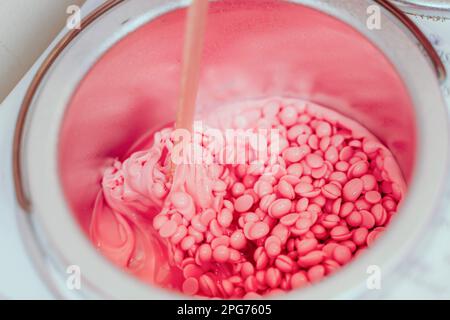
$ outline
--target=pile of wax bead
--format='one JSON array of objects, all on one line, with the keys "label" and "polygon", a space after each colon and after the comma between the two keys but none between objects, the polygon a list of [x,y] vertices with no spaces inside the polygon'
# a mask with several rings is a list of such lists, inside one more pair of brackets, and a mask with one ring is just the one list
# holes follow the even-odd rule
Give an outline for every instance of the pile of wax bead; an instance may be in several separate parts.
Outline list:
[{"label": "pile of wax bead", "polygon": [[[312,284],[335,272],[373,244],[376,238],[384,231],[405,193],[405,184],[393,155],[366,129],[359,124],[331,110],[306,102],[283,99],[272,99],[245,103],[246,107],[231,117],[230,127],[256,130],[262,127],[276,129],[279,134],[279,149],[271,151],[271,161],[252,163],[251,155],[245,164],[222,164],[217,161],[221,151],[208,146],[208,139],[200,139],[201,149],[207,151],[212,162],[204,165],[179,165],[172,179],[168,157],[174,146],[171,136],[172,129],[168,128],[156,133],[149,149],[134,153],[122,163],[118,161],[104,173],[103,192],[107,205],[117,214],[125,217],[140,216],[151,221],[155,234],[167,247],[168,264],[180,272],[180,276],[162,285],[179,290],[188,295],[227,298],[251,298],[285,292]],[[138,223],[136,219],[128,219],[129,223]],[[91,223],[102,223],[97,218]],[[131,252],[126,259],[133,259]],[[112,260],[118,261],[107,252]]]}]

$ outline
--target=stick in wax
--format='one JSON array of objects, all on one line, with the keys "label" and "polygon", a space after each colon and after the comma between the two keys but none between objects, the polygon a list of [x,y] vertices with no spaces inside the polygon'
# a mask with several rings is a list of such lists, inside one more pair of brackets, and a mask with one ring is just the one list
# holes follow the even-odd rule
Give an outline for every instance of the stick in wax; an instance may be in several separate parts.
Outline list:
[{"label": "stick in wax", "polygon": [[181,89],[176,118],[176,129],[186,129],[191,131],[193,125],[197,95],[199,83],[201,57],[202,53],[204,38],[206,21],[208,9],[208,0],[193,0],[188,12],[186,27],[185,39],[183,55],[183,61],[181,77]]},{"label": "stick in wax", "polygon": [[[181,76],[181,88],[177,110],[175,127],[178,129],[185,129],[191,132],[193,125],[197,95],[198,91],[200,72],[200,67],[208,8],[208,0],[193,0],[188,10],[186,25],[186,30],[184,43]],[[175,163],[171,161],[169,172],[172,177],[175,170]]]}]

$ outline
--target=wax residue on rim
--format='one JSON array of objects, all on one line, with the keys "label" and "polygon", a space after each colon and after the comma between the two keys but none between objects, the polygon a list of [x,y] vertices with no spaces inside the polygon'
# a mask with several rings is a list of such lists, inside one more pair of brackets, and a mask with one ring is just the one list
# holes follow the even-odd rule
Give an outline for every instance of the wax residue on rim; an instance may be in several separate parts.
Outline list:
[{"label": "wax residue on rim", "polygon": [[[147,282],[195,296],[229,298],[252,298],[285,292],[310,285],[333,273],[367,249],[384,230],[404,196],[406,188],[402,175],[393,155],[367,130],[357,123],[331,110],[301,100],[274,98],[265,100],[247,101],[225,110],[234,110],[226,114],[207,115],[207,122],[221,129],[249,129],[252,133],[262,129],[275,130],[277,137],[267,135],[269,157],[265,162],[257,161],[250,142],[244,142],[244,150],[249,153],[244,163],[234,164],[224,161],[224,151],[232,147],[219,148],[205,131],[196,128],[193,133],[202,136],[197,146],[210,164],[178,164],[173,180],[168,178],[169,158],[173,150],[173,128],[167,127],[151,135],[152,140],[138,144],[142,149],[133,153],[123,162],[117,161],[104,172],[101,189],[94,208],[90,226],[91,239],[101,252],[114,263]],[[276,139],[279,148],[270,148]]]}]

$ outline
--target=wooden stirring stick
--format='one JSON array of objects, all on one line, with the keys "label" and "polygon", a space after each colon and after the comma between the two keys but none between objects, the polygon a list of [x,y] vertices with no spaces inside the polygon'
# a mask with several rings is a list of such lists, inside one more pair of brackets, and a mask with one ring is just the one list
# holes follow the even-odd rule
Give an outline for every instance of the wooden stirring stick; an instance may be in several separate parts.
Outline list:
[{"label": "wooden stirring stick", "polygon": [[[181,76],[181,88],[177,110],[175,128],[178,129],[185,129],[192,132],[200,74],[200,68],[208,7],[208,0],[193,0],[188,10],[185,35]],[[173,177],[176,165],[172,161],[170,164],[170,176]]]},{"label": "wooden stirring stick", "polygon": [[181,77],[181,89],[176,118],[176,129],[182,128],[191,131],[194,119],[196,101],[199,83],[200,66],[204,39],[206,21],[208,9],[208,0],[193,0],[188,12],[186,27],[185,39],[183,55],[183,61]]}]

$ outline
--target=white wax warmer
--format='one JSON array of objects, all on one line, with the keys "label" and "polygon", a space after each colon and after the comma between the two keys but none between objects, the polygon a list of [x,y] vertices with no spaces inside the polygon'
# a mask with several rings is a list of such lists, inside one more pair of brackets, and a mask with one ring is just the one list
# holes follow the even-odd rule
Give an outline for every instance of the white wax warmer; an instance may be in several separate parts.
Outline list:
[{"label": "white wax warmer", "polygon": [[[443,205],[442,196],[446,191],[449,133],[446,108],[438,85],[445,77],[445,69],[425,37],[405,16],[386,1],[332,0],[273,1],[214,1],[211,5],[198,103],[204,111],[238,100],[271,96],[285,96],[302,98],[330,107],[363,124],[388,146],[396,157],[408,182],[408,194],[400,211],[383,236],[371,250],[334,275],[311,287],[290,293],[282,298],[334,298],[348,296],[357,297],[366,290],[367,267],[375,264],[386,274],[402,260],[420,239],[438,208]],[[107,2],[86,18],[81,30],[69,33],[55,48],[42,65],[26,94],[17,124],[14,145],[14,173],[17,199],[31,236],[29,243],[42,270],[55,269],[63,275],[68,265],[80,266],[83,286],[80,294],[84,297],[119,298],[173,298],[182,296],[143,283],[115,267],[99,254],[87,239],[85,232],[94,199],[100,187],[101,168],[110,157],[121,157],[133,142],[149,129],[174,120],[177,94],[185,10],[185,1],[112,0]],[[368,24],[369,15],[379,13],[380,29]],[[48,276],[48,284],[64,280]]]}]

